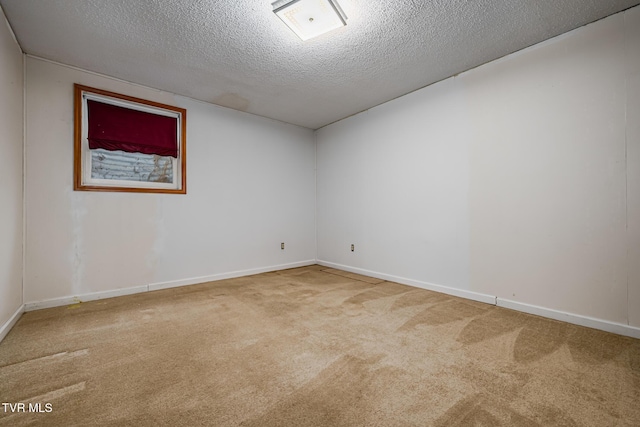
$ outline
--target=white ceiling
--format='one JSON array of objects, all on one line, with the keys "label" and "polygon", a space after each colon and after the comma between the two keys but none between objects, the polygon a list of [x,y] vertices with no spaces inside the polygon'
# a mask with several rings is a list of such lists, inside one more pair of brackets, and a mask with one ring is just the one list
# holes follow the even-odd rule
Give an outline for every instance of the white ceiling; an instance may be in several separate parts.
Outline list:
[{"label": "white ceiling", "polygon": [[391,1],[339,0],[348,18],[347,26],[304,43],[274,15],[269,0],[0,0],[2,6],[24,52],[41,57],[159,89],[313,129],[318,128],[471,68],[638,4],[640,0],[397,0]]}]

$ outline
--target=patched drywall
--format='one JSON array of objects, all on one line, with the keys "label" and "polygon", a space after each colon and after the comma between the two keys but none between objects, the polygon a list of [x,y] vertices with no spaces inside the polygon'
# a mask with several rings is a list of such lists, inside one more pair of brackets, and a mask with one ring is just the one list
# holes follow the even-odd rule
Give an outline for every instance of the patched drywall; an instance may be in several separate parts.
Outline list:
[{"label": "patched drywall", "polygon": [[638,4],[640,0],[564,0],[560,1],[496,0],[470,1],[460,0],[434,1],[396,0],[392,2],[355,0],[339,0],[340,5],[348,17],[347,26],[303,43],[272,11],[271,0],[195,1],[156,0],[152,1],[82,1],[0,0],[23,48],[27,53],[186,96],[315,129],[362,111],[420,88]]},{"label": "patched drywall", "polygon": [[22,305],[22,273],[23,269],[22,252],[23,228],[23,61],[22,53],[12,34],[0,8],[0,176],[0,335],[4,332],[3,326]]},{"label": "patched drywall", "polygon": [[[640,8],[634,8],[398,99],[322,129],[318,130],[318,259],[417,283],[428,283],[485,294],[521,303],[632,326],[640,326],[639,234],[640,226],[640,128],[638,36],[640,25]],[[354,253],[349,251],[349,243],[357,244]]]},{"label": "patched drywall", "polygon": [[[137,287],[307,261],[315,259],[314,209],[315,187],[315,150],[313,134],[310,130],[242,113],[29,57],[27,61],[27,128],[26,151],[27,163],[26,196],[27,216],[25,298],[26,303]],[[73,87],[75,83],[187,108],[187,195],[86,192],[73,192]],[[280,250],[280,242],[286,242],[286,250]]]}]

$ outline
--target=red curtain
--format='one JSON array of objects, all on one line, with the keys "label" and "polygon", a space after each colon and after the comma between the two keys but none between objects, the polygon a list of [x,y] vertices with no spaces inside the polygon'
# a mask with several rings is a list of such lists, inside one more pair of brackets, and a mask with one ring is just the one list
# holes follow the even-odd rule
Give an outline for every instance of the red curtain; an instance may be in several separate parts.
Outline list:
[{"label": "red curtain", "polygon": [[178,156],[177,125],[177,119],[170,117],[149,113],[113,105],[93,100],[87,100],[88,114],[88,131],[89,149],[95,149],[100,148],[113,151],[117,150],[176,157]]}]

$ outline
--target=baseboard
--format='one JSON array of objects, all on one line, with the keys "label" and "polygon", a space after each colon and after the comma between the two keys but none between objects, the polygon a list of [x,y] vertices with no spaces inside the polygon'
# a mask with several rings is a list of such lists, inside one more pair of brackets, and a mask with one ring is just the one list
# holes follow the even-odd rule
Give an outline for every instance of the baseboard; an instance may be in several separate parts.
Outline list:
[{"label": "baseboard", "polygon": [[25,306],[23,303],[16,311],[0,328],[0,343],[4,339],[9,332],[17,322],[25,311]]},{"label": "baseboard", "polygon": [[278,265],[244,270],[237,271],[206,276],[203,276],[187,279],[155,283],[149,285],[149,291],[158,290],[215,281],[246,276],[287,269],[307,266],[316,264],[316,260],[307,260],[298,262]]},{"label": "baseboard", "polygon": [[489,295],[463,290],[395,276],[359,268],[339,264],[321,260],[317,260],[317,264],[324,266],[351,272],[429,290],[495,305],[501,307],[556,320],[613,333],[640,339],[640,328],[599,319],[546,308],[509,300]]},{"label": "baseboard", "polygon": [[51,299],[41,301],[25,303],[23,311],[31,311],[41,309],[50,308],[115,297],[140,293],[170,288],[190,285],[238,277],[246,276],[268,272],[300,267],[316,264],[316,260],[307,260],[298,262],[231,272],[172,281],[155,283],[141,286],[105,291]]},{"label": "baseboard", "polygon": [[500,298],[490,295],[468,291],[363,269],[320,260],[308,260],[298,262],[198,277],[173,281],[162,282],[136,287],[91,293],[75,296],[58,298],[23,304],[0,329],[0,343],[24,312],[47,308],[69,305],[81,302],[91,301],[157,290],[246,276],[269,272],[301,267],[315,264],[390,281],[494,305],[501,307],[604,331],[640,339],[640,328],[594,318],[523,303]]},{"label": "baseboard", "polygon": [[396,276],[368,270],[339,264],[321,260],[317,260],[317,264],[342,270],[390,281],[415,287],[438,292],[460,297],[485,303],[495,305],[496,303],[496,296],[478,293],[471,291],[453,288],[421,281]]},{"label": "baseboard", "polygon": [[63,297],[34,302],[25,303],[25,311],[31,311],[75,304],[85,302],[122,296],[145,292],[149,291],[147,285],[104,291],[90,293],[73,296]]},{"label": "baseboard", "polygon": [[497,297],[497,306],[544,317],[582,326],[631,337],[640,339],[640,328],[599,319],[570,313],[542,307],[514,301],[509,300]]}]

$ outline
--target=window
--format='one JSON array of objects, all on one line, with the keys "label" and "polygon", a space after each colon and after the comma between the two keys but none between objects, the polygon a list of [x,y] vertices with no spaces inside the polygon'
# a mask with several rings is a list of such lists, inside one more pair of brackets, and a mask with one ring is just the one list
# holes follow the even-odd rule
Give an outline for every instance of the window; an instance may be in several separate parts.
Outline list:
[{"label": "window", "polygon": [[74,190],[171,193],[186,194],[186,110],[179,108],[75,84],[75,137]]}]

